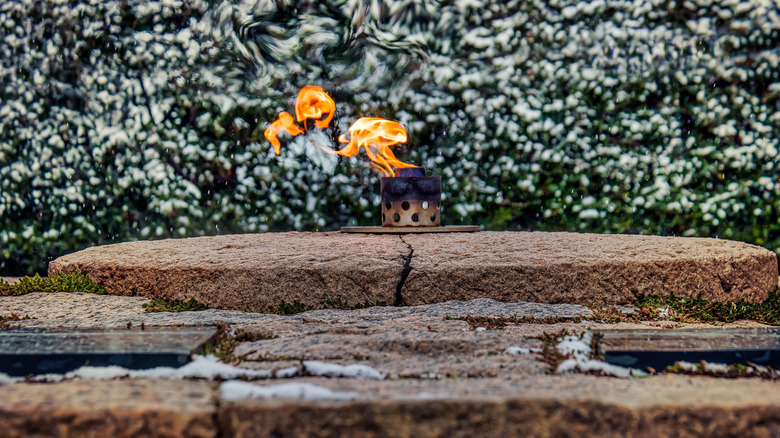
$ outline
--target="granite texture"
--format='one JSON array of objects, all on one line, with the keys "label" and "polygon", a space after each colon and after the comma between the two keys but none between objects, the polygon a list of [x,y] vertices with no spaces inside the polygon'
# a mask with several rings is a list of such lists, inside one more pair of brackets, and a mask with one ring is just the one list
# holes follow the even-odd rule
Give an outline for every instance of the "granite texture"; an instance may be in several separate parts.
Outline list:
[{"label": "granite texture", "polygon": [[50,263],[48,273],[83,271],[114,294],[183,299],[193,298],[214,307],[244,310],[261,310],[281,303],[298,301],[307,305],[321,306],[331,299],[353,304],[368,302],[395,303],[396,289],[404,265],[407,248],[396,236],[371,236],[334,233],[301,233],[294,232],[236,235],[130,242],[91,248],[62,257]]},{"label": "granite texture", "polygon": [[[227,435],[239,437],[306,436],[338,437],[359,435],[372,437],[517,436],[540,437],[575,436],[579,437],[626,436],[652,437],[665,436],[776,436],[780,431],[780,383],[748,379],[717,379],[704,377],[664,376],[642,379],[619,379],[590,376],[527,375],[514,379],[405,380],[400,382],[321,379],[301,379],[340,392],[356,392],[363,397],[352,401],[298,401],[279,399],[247,399],[228,402],[220,406],[219,417],[220,427]],[[265,382],[260,385],[273,385],[277,382]]]},{"label": "granite texture", "polygon": [[[194,325],[224,322],[234,329],[261,335],[262,339],[240,342],[234,351],[237,367],[288,372],[247,385],[271,386],[289,383],[311,384],[334,392],[355,394],[354,401],[300,400],[293,398],[223,398],[219,383],[200,380],[159,380],[134,378],[46,383],[0,383],[0,436],[119,436],[320,437],[567,436],[777,436],[780,432],[780,382],[753,378],[721,379],[699,376],[662,375],[639,379],[622,379],[575,374],[555,375],[534,351],[513,355],[506,352],[507,347],[539,348],[538,336],[545,333],[620,330],[628,327],[672,331],[664,321],[636,323],[602,324],[587,321],[550,324],[509,324],[502,330],[477,330],[462,317],[521,318],[568,317],[592,312],[586,307],[568,304],[502,303],[488,298],[406,307],[375,307],[358,310],[318,310],[287,316],[220,310],[174,313],[143,313],[145,298],[61,293],[36,293],[23,296],[0,297],[0,307],[35,317],[13,323],[25,327],[104,327],[143,323],[147,325]],[[315,377],[301,361],[311,358],[333,364],[370,366],[389,377],[384,380]],[[674,323],[674,327],[700,328],[713,326]],[[757,323],[721,324],[720,330]]]},{"label": "granite texture", "polygon": [[194,381],[139,380],[120,381],[75,381],[46,384],[35,383],[0,385],[0,434],[4,437],[145,437],[217,437],[217,427],[213,420],[216,411],[215,400],[211,382]]},{"label": "granite texture", "polygon": [[403,287],[403,301],[407,304],[421,304],[453,299],[466,300],[484,296],[507,302],[529,301],[555,303],[623,304],[633,302],[637,296],[651,294],[683,296],[698,296],[713,301],[762,300],[777,287],[777,258],[773,252],[753,245],[721,239],[535,232],[485,232],[472,234],[452,234],[439,236],[407,235],[402,238],[415,251],[410,264],[412,269]]},{"label": "granite texture", "polygon": [[580,303],[601,305],[628,304],[643,294],[698,296],[712,301],[761,300],[777,287],[777,258],[772,251],[743,243],[718,239],[535,232],[491,232],[393,236],[331,233],[297,233],[293,232],[220,236],[124,243],[91,248],[61,257],[50,264],[49,273],[83,271],[114,294],[185,299],[194,298],[213,307],[242,310],[259,310],[297,301],[315,308],[339,303],[349,305],[384,303],[412,305],[489,297],[504,302]]}]

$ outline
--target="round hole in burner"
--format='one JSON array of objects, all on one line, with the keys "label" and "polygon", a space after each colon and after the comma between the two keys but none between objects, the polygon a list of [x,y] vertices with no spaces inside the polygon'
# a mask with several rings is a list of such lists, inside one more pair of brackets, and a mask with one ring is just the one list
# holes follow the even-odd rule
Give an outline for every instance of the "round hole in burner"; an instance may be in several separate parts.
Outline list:
[{"label": "round hole in burner", "polygon": [[410,205],[408,201],[403,201],[401,206],[403,210],[408,210],[410,207]]},{"label": "round hole in burner", "polygon": [[422,209],[425,210],[427,210],[429,208],[429,204],[428,201],[423,201],[422,205]]},{"label": "round hole in burner", "polygon": [[419,221],[419,217],[418,213],[414,213],[411,217],[411,218],[413,222],[417,222]]},{"label": "round hole in burner", "polygon": [[386,201],[385,205],[387,210],[390,210],[392,206],[391,202],[387,201]]},{"label": "round hole in burner", "polygon": [[431,222],[434,222],[436,218],[436,214],[431,214],[431,217],[430,215]]},{"label": "round hole in burner", "polygon": [[396,222],[400,221],[400,215],[397,213],[396,212],[393,216],[393,220]]},{"label": "round hole in burner", "polygon": [[386,217],[384,213],[382,213],[382,221],[385,222],[386,222]]}]

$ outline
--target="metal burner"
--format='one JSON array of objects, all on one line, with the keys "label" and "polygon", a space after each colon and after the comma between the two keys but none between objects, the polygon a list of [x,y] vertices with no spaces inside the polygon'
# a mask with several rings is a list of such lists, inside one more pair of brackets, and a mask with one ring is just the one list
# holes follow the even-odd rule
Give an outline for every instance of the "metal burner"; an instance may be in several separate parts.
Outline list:
[{"label": "metal burner", "polygon": [[435,176],[431,177],[423,176],[419,177],[383,177],[380,182],[382,203],[382,227],[436,227],[441,225],[440,207],[441,201],[441,177]]},{"label": "metal burner", "polygon": [[425,176],[425,170],[419,167],[399,169],[396,177],[384,177],[380,179],[382,227],[342,227],[340,231],[354,233],[395,234],[416,233],[468,232],[480,231],[478,226],[442,226],[441,207],[441,176]]}]

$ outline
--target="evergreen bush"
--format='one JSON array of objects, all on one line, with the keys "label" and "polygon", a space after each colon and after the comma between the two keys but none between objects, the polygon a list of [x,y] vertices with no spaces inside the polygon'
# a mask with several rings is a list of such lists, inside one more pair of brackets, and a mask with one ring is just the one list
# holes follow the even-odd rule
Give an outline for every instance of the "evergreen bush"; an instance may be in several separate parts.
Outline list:
[{"label": "evergreen bush", "polygon": [[[339,159],[321,152],[311,142],[336,148],[336,137],[361,115],[402,121],[411,140],[399,157],[443,177],[445,218],[449,224],[481,223],[488,229],[533,229],[723,237],[752,242],[780,252],[778,145],[780,128],[780,11],[764,1],[641,0],[401,1],[238,2],[109,0],[63,1],[6,0],[0,4],[0,273],[40,272],[50,258],[88,246],[118,241],[235,232],[337,229],[340,225],[378,224],[378,176],[359,160]],[[290,111],[298,89],[305,84],[322,85],[338,103],[333,128],[292,139],[282,136],[282,154],[277,158],[261,133],[280,111]]]}]

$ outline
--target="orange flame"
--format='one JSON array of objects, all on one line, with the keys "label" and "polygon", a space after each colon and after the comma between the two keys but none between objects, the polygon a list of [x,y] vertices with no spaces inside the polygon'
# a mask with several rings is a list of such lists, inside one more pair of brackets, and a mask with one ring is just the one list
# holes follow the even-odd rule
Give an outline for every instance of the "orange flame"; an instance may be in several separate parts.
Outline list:
[{"label": "orange flame", "polygon": [[357,120],[349,128],[350,138],[348,142],[344,133],[337,139],[342,143],[347,143],[345,147],[337,151],[328,151],[336,154],[349,157],[357,155],[361,147],[365,149],[366,153],[370,160],[373,168],[386,176],[395,176],[394,168],[408,168],[416,166],[402,162],[395,157],[389,146],[407,142],[407,132],[400,123],[380,118],[373,118],[365,117]]},{"label": "orange flame", "polygon": [[279,113],[279,118],[270,125],[264,132],[265,138],[271,143],[274,148],[276,155],[280,155],[281,144],[277,137],[283,130],[288,132],[291,136],[295,136],[304,132],[304,131],[295,124],[292,116],[286,112]]},{"label": "orange flame", "polygon": [[[308,85],[300,90],[297,97],[295,107],[296,119],[299,123],[304,121],[304,128],[306,119],[315,119],[315,127],[322,129],[327,128],[334,115],[335,109],[335,102],[321,87]],[[324,119],[319,120],[324,114],[328,114]]]},{"label": "orange flame", "polygon": [[[407,142],[407,133],[403,126],[397,122],[379,118],[364,117],[359,119],[349,127],[350,141],[345,134],[339,135],[338,142],[347,144],[340,150],[336,151],[317,145],[321,149],[329,153],[350,157],[357,155],[361,148],[365,149],[367,155],[371,161],[371,167],[386,176],[395,176],[395,169],[402,168],[413,168],[417,166],[402,162],[395,157],[389,146]],[[297,126],[289,113],[283,112],[279,114],[279,118],[270,125],[264,132],[265,138],[271,143],[274,148],[276,155],[280,155],[281,145],[277,137],[283,131],[288,132],[292,137],[305,132],[307,119],[315,119],[315,127],[322,129],[327,128],[333,117],[335,110],[335,102],[322,88],[317,86],[307,85],[300,90],[297,97],[295,106],[296,120],[303,123],[303,128]]]}]

